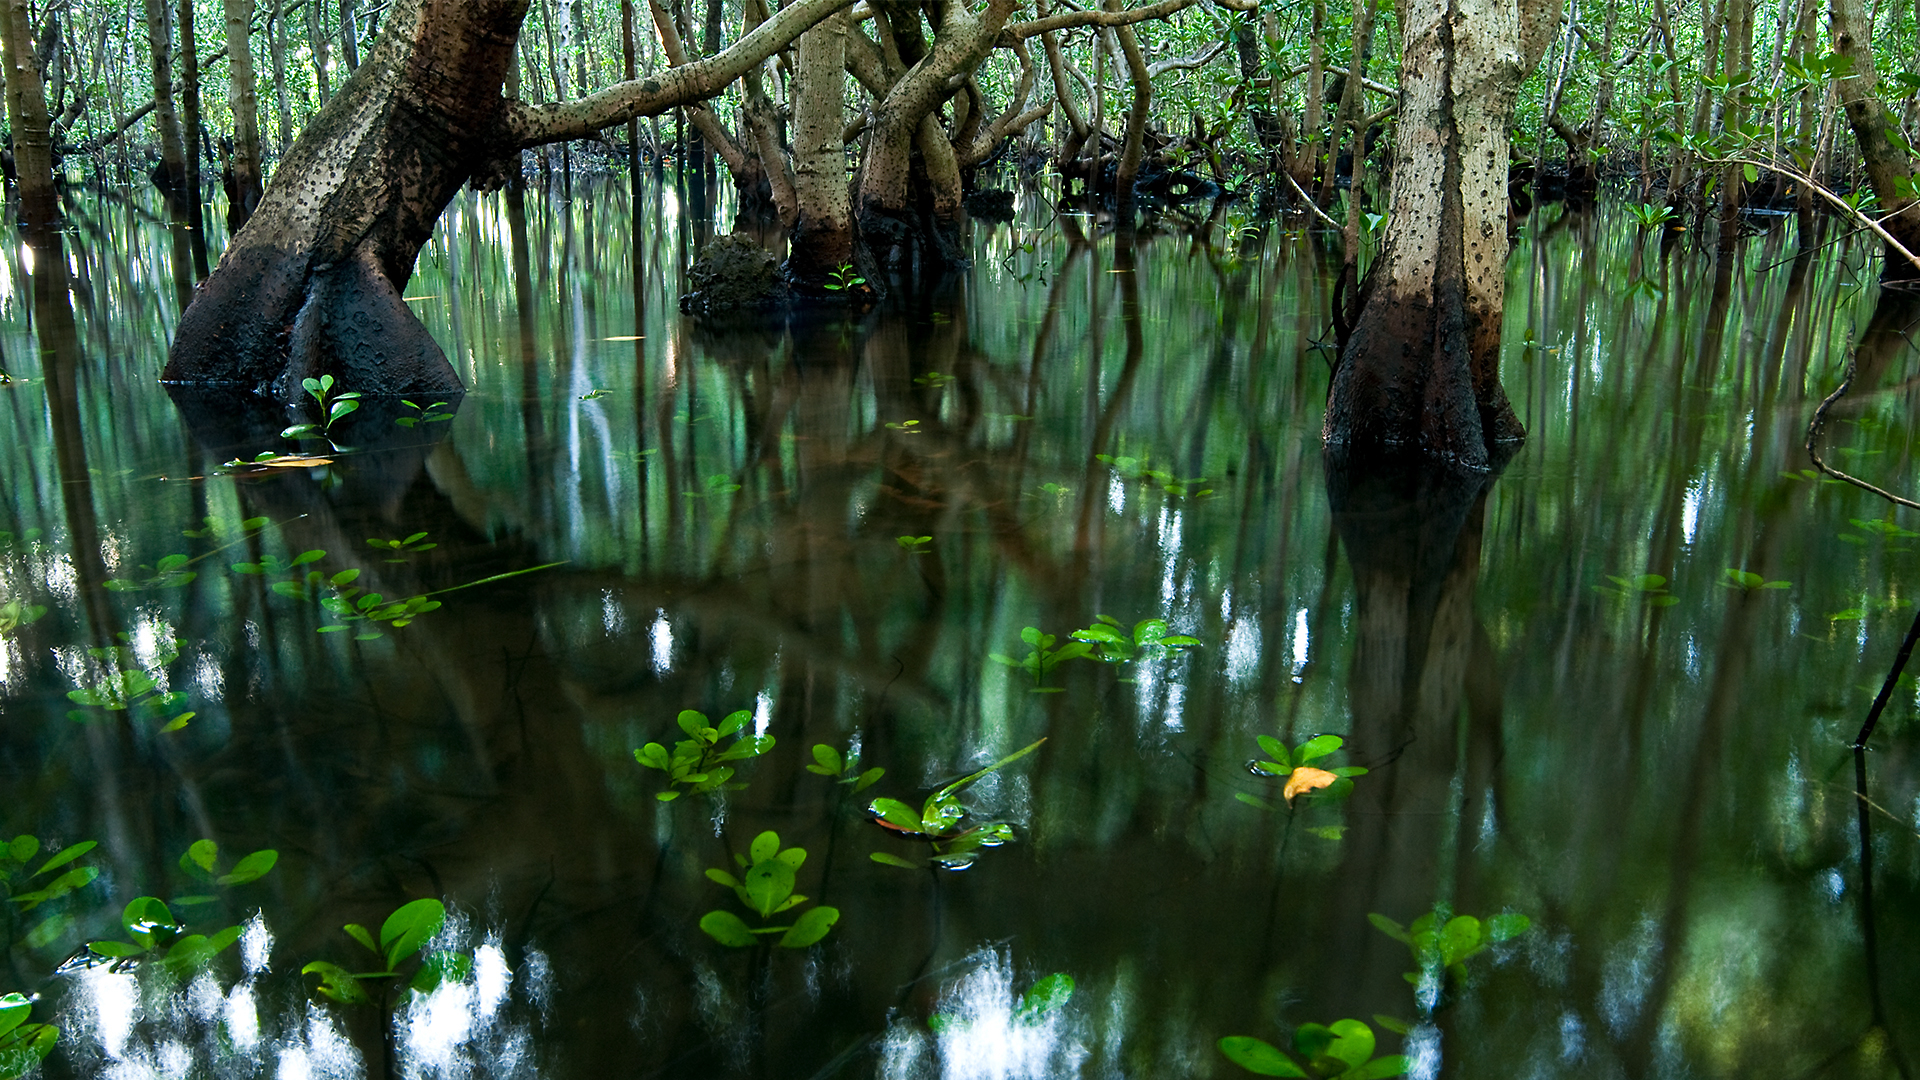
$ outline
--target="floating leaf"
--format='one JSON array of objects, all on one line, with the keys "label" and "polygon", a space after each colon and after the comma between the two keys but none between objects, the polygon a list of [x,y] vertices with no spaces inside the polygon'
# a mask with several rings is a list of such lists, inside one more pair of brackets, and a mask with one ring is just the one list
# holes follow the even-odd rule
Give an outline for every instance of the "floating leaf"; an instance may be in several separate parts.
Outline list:
[{"label": "floating leaf", "polygon": [[1299,766],[1292,771],[1283,789],[1283,797],[1290,806],[1298,795],[1326,788],[1341,778],[1332,772],[1308,766]]},{"label": "floating leaf", "polygon": [[782,948],[804,948],[819,942],[838,921],[839,913],[835,907],[819,906],[804,912],[776,943]]}]

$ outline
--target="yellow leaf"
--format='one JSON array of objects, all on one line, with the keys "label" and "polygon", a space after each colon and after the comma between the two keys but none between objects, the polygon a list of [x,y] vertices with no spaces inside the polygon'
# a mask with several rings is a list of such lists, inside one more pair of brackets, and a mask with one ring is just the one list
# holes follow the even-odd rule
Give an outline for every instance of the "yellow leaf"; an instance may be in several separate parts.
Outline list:
[{"label": "yellow leaf", "polygon": [[1339,778],[1336,774],[1320,769],[1304,766],[1299,766],[1292,771],[1283,789],[1283,795],[1289,806],[1297,795],[1326,788],[1336,782]]}]

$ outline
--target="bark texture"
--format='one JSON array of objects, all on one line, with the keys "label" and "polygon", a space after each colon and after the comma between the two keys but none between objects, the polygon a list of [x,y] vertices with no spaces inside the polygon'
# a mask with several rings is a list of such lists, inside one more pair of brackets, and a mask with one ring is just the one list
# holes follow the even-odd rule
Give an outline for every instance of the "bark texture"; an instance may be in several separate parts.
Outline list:
[{"label": "bark texture", "polygon": [[837,14],[801,36],[798,48],[798,72],[794,92],[793,165],[797,218],[790,241],[787,274],[796,284],[820,286],[852,259],[851,206],[843,141],[847,26],[845,14]]},{"label": "bark texture", "polygon": [[[1881,224],[1909,250],[1920,250],[1920,208],[1911,194],[1912,163],[1891,138],[1897,123],[1880,98],[1872,48],[1872,23],[1863,0],[1831,0],[1829,29],[1833,52],[1851,61],[1850,73],[1834,83],[1878,204],[1889,212]],[[1883,264],[1883,278],[1906,280],[1920,278],[1920,268],[1890,249]]]},{"label": "bark texture", "polygon": [[847,1],[795,0],[726,52],[649,78],[623,83],[578,100],[532,108],[502,96],[528,0],[397,0],[363,62],[290,149],[262,202],[181,319],[163,381],[173,384],[233,386],[293,401],[304,377],[333,374],[342,387],[371,395],[457,392],[461,385],[443,353],[400,300],[417,255],[453,194],[470,178],[493,179],[522,147],[572,138],[710,96]]},{"label": "bark texture", "polygon": [[21,219],[31,230],[52,224],[58,216],[58,205],[53,183],[50,121],[39,70],[35,65],[30,16],[26,0],[5,0],[0,12],[0,45],[4,45],[6,108],[13,136],[16,173],[21,202]]},{"label": "bark texture", "polygon": [[1538,59],[1558,20],[1558,2],[1530,0],[1525,13],[1510,0],[1408,0],[1404,13],[1401,122],[1391,189],[1391,218],[1382,248],[1362,289],[1362,307],[1333,378],[1323,433],[1328,445],[1364,452],[1390,448],[1414,448],[1471,469],[1487,469],[1495,447],[1525,435],[1499,384],[1498,366],[1507,240],[1508,128],[1520,80]]}]

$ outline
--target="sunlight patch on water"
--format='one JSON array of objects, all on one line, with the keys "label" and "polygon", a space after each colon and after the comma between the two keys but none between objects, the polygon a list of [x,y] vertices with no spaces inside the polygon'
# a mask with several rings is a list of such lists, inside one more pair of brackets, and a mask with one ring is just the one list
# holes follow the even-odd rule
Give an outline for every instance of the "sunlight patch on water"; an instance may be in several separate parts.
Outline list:
[{"label": "sunlight patch on water", "polygon": [[652,668],[657,675],[665,675],[671,670],[674,639],[671,624],[663,609],[657,609],[656,618],[650,630],[650,640],[652,651]]},{"label": "sunlight patch on water", "polygon": [[1229,626],[1226,647],[1226,665],[1228,678],[1235,683],[1244,683],[1257,676],[1261,649],[1261,638],[1259,626],[1250,616],[1243,616]]},{"label": "sunlight patch on water", "polygon": [[1660,960],[1659,924],[1651,913],[1642,916],[1631,937],[1614,948],[1604,962],[1599,1006],[1602,1014],[1615,1035],[1624,1034],[1639,1016],[1658,969]]},{"label": "sunlight patch on water", "polygon": [[1077,1075],[1089,1053],[1068,1007],[1025,1016],[1019,1013],[1020,994],[1014,990],[1011,957],[999,950],[981,950],[968,959],[977,967],[942,994],[934,1014],[940,1018],[937,1034],[928,1035],[916,1020],[895,1019],[882,1046],[882,1076],[888,1080],[910,1080],[936,1075],[943,1080],[1046,1080]]},{"label": "sunlight patch on water", "polygon": [[623,608],[615,598],[612,589],[602,591],[602,623],[605,633],[612,637],[622,636],[626,633],[627,625],[626,615]]},{"label": "sunlight patch on water", "polygon": [[1697,531],[1702,495],[1702,484],[1697,480],[1688,485],[1683,503],[1682,518],[1683,544],[1692,545]]},{"label": "sunlight patch on water", "polygon": [[770,724],[773,699],[770,691],[762,689],[756,697],[756,704],[753,717],[754,733],[756,737],[765,735]]},{"label": "sunlight patch on water", "polygon": [[1291,645],[1292,661],[1292,682],[1301,684],[1309,659],[1310,632],[1308,608],[1302,607],[1296,613]]}]

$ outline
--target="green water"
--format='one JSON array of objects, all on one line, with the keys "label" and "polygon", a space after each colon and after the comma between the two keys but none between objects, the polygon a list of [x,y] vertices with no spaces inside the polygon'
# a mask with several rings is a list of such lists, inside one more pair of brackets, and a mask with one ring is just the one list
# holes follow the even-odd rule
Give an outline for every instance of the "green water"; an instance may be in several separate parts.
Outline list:
[{"label": "green water", "polygon": [[[1864,334],[1862,377],[1833,413],[1833,462],[1906,491],[1916,390],[1900,304],[1880,298],[1864,244],[1831,238],[1799,260],[1790,222],[1745,239],[1728,262],[1636,229],[1616,208],[1536,210],[1511,259],[1504,379],[1530,438],[1490,485],[1327,468],[1319,448],[1334,260],[1328,240],[1223,211],[1125,234],[1027,195],[1014,226],[975,225],[976,269],[931,300],[854,319],[712,333],[677,315],[680,275],[709,227],[685,221],[672,187],[579,184],[573,199],[461,195],[405,291],[472,391],[425,422],[399,403],[371,402],[336,426],[331,464],[255,473],[221,463],[300,448],[277,432],[308,415],[165,394],[156,379],[179,307],[179,247],[143,191],[80,194],[58,252],[0,239],[7,451],[0,472],[0,740],[5,835],[100,844],[77,862],[99,877],[28,912],[9,904],[6,989],[41,994],[31,1018],[61,1028],[50,1076],[1236,1077],[1216,1040],[1358,1018],[1422,1077],[1909,1077],[1920,1024],[1920,778],[1913,678],[1900,685],[1871,745],[1869,911],[1850,744],[1912,615],[1916,520],[1855,489],[1805,476],[1804,427]],[[385,965],[342,932],[429,896],[453,913],[429,949],[466,955],[470,969],[384,1014],[316,999],[311,960],[374,973]],[[969,824],[1009,822],[1015,837],[959,872],[880,865],[873,853],[924,864],[930,846],[868,822],[873,797],[907,801],[1044,737],[1041,748],[962,791]],[[773,748],[736,763],[738,790],[676,798],[633,751],[681,739],[680,710],[748,714]],[[83,942],[121,939],[129,900],[193,898],[170,908],[187,933],[245,930],[212,964],[80,963]],[[1099,617],[1160,620],[1202,644],[1121,665],[1069,659],[1034,684],[1022,628],[1067,638]],[[1434,909],[1530,922],[1438,986],[1368,916],[1407,922]],[[808,854],[793,876],[804,905],[764,921],[704,870],[729,868],[765,829]],[[1265,734],[1293,747],[1322,732],[1347,739],[1322,765],[1366,766],[1347,797],[1281,800],[1279,780],[1248,771]],[[820,904],[839,920],[811,949],[728,949],[699,929],[712,910],[775,927]],[[199,883],[177,860],[199,838],[218,841],[217,873],[258,848],[279,852],[272,872],[248,884]],[[805,769],[820,743],[887,771],[864,792]],[[440,603],[406,624],[356,617],[367,594]],[[1018,1012],[1021,995],[1056,971],[1075,984],[1064,1005]]]}]

